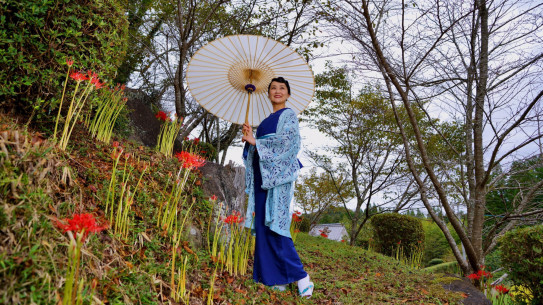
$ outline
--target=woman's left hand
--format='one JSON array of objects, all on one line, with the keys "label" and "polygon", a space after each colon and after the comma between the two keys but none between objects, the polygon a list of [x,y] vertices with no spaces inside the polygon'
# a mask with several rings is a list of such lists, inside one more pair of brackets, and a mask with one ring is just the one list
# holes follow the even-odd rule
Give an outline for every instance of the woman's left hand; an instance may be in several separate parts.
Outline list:
[{"label": "woman's left hand", "polygon": [[244,135],[242,137],[242,142],[247,142],[252,145],[256,145],[256,140],[253,135],[252,128],[248,124],[244,124],[242,130]]}]

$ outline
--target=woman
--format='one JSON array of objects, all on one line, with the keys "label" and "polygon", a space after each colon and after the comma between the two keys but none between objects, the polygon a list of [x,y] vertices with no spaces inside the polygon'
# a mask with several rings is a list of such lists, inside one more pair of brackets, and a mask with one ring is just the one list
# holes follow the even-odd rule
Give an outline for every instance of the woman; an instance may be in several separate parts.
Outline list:
[{"label": "woman", "polygon": [[313,285],[303,267],[290,235],[290,224],[291,220],[290,205],[293,194],[293,184],[297,177],[301,165],[297,159],[297,155],[300,148],[300,140],[298,120],[294,111],[285,107],[286,102],[290,95],[290,85],[283,77],[273,78],[268,87],[268,95],[273,107],[273,113],[263,120],[257,129],[256,138],[253,136],[252,129],[248,124],[244,124],[242,141],[246,142],[244,152],[244,161],[246,168],[246,191],[249,197],[245,226],[254,230],[256,237],[253,277],[255,281],[272,287],[277,290],[284,291],[288,283],[297,282],[300,295],[304,297],[311,297],[313,290]]}]

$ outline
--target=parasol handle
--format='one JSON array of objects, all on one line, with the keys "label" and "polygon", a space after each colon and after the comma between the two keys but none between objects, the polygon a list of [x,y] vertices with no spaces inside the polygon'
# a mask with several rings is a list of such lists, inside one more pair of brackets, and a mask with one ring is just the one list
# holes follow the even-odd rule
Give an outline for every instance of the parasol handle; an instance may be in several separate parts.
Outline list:
[{"label": "parasol handle", "polygon": [[[248,93],[248,100],[246,112],[245,119],[245,124],[249,124],[248,118],[249,114],[250,106],[250,101],[251,93],[255,91],[256,89],[256,87],[255,86],[251,84],[247,84],[245,87],[245,89]],[[245,132],[244,135],[246,135]]]}]

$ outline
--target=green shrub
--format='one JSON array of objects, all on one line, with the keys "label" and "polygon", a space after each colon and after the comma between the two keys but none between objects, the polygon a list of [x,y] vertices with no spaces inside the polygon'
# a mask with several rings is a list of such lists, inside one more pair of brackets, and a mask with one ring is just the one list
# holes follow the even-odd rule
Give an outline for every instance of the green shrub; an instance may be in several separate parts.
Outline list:
[{"label": "green shrub", "polygon": [[443,259],[435,258],[433,259],[428,262],[428,266],[432,266],[444,263]]},{"label": "green shrub", "polygon": [[[425,235],[425,245],[424,256],[423,260],[425,265],[431,266],[430,261],[434,259],[443,259],[447,254],[451,253],[451,249],[444,234],[435,222],[431,221],[424,221],[423,224]],[[455,232],[452,229],[451,232]]]},{"label": "green shrub", "polygon": [[47,0],[43,1],[21,0],[3,0],[0,9],[0,104],[25,114],[36,114],[40,119],[54,118],[60,97],[67,69],[66,60],[71,58],[74,62],[73,70],[91,70],[99,74],[100,78],[113,79],[118,65],[125,54],[125,45],[128,25],[126,17],[116,0]]},{"label": "green shrub", "polygon": [[403,252],[408,258],[412,251],[417,249],[417,248],[424,239],[424,231],[422,225],[421,220],[415,217],[393,213],[377,214],[371,218],[371,224],[374,229],[376,246],[377,251],[385,255],[394,256],[399,244],[403,248]]},{"label": "green shrub", "polygon": [[519,229],[506,233],[500,240],[501,261],[504,267],[508,269],[512,280],[515,284],[527,287],[531,292],[534,298],[533,300],[534,304],[540,304],[543,300],[543,225],[528,227]]}]

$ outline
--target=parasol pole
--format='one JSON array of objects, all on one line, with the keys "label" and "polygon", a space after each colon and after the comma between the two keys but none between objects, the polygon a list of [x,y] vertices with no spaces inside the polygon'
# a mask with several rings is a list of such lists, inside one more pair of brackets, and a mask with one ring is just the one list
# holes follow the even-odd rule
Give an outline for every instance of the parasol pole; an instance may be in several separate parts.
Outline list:
[{"label": "parasol pole", "polygon": [[248,100],[246,112],[245,119],[245,124],[249,124],[248,117],[249,116],[250,102],[251,95],[256,89],[256,88],[252,83],[251,85],[250,83],[245,86],[245,90],[247,91],[248,95]]}]

